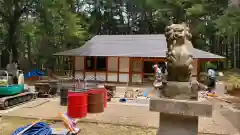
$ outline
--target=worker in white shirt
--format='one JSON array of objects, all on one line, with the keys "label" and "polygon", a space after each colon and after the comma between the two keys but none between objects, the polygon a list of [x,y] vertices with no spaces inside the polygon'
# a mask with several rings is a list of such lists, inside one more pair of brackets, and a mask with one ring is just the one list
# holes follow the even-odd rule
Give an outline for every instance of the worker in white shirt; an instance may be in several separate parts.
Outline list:
[{"label": "worker in white shirt", "polygon": [[213,68],[208,68],[207,74],[207,78],[209,83],[208,84],[208,90],[207,88],[208,92],[212,92],[210,91],[215,88],[216,84],[216,75],[217,77],[216,70]]},{"label": "worker in white shirt", "polygon": [[157,64],[156,63],[153,67],[155,71],[155,81],[160,81],[161,79],[161,74],[162,74],[161,70]]}]

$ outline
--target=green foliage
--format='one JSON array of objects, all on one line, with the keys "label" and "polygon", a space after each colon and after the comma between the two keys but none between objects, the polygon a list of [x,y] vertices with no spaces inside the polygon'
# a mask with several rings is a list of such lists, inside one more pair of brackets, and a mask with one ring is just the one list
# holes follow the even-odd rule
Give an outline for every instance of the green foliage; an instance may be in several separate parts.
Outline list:
[{"label": "green foliage", "polygon": [[53,53],[81,46],[92,36],[98,34],[154,34],[159,33],[163,34],[166,26],[170,23],[176,23],[185,22],[189,24],[193,36],[192,41],[195,47],[207,50],[210,50],[214,38],[217,34],[231,38],[238,32],[240,26],[238,22],[240,21],[240,11],[238,7],[228,7],[228,0],[141,0],[101,0],[99,1],[93,0],[22,0],[0,0],[0,34],[2,38],[0,40],[0,49],[6,48],[11,51],[16,58],[27,56],[28,61],[33,64],[54,66],[56,59],[52,55]]},{"label": "green foliage", "polygon": [[217,65],[216,64],[211,62],[207,62],[206,65],[207,68],[217,69]]},{"label": "green foliage", "polygon": [[231,93],[235,91],[239,91],[240,89],[240,74],[239,69],[233,69],[229,70],[225,72],[224,73],[224,77],[222,78],[225,84],[227,92]]},{"label": "green foliage", "polygon": [[188,16],[197,16],[195,17],[204,16],[202,15],[206,14],[206,10],[203,8],[205,8],[204,5],[200,4],[196,4],[186,10],[187,17]]},{"label": "green foliage", "polygon": [[240,8],[235,6],[232,6],[230,7],[226,10],[225,11],[223,15],[218,18],[215,22],[216,23],[216,27],[219,29],[219,33],[217,34],[227,36],[228,38],[232,38],[238,31],[239,33],[240,27]]},{"label": "green foliage", "polygon": [[70,5],[75,3],[75,1],[63,0],[42,0],[38,1],[32,0],[23,0],[19,1],[11,0],[0,0],[0,8],[1,28],[0,34],[2,37],[2,41],[0,42],[2,49],[7,48],[11,52],[13,52],[15,59],[19,59],[21,57],[27,57],[30,63],[39,65],[43,65],[48,64],[52,65],[56,58],[52,57],[53,53],[71,48],[74,48],[83,44],[84,43],[80,41],[85,41],[88,37],[87,28],[82,26],[85,23],[78,14],[71,9],[73,7]]}]

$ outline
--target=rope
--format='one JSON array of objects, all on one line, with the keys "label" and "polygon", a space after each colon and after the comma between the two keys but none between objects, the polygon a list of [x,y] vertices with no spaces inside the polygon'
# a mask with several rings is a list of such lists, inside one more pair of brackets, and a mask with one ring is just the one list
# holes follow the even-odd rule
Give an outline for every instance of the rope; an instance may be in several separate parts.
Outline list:
[{"label": "rope", "polygon": [[[47,124],[42,122],[38,122],[29,129],[20,135],[50,135],[52,134],[52,130],[51,129]],[[21,127],[17,129],[14,133],[11,134],[13,135],[17,135],[22,131],[32,125],[26,125],[28,126]]]}]

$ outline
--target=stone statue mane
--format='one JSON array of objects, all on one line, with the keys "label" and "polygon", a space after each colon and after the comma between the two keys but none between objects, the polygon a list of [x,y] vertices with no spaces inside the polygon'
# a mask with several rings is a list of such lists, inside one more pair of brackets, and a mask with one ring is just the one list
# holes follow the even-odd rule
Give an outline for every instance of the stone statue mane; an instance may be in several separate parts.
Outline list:
[{"label": "stone statue mane", "polygon": [[166,27],[165,32],[165,36],[167,41],[168,47],[168,49],[172,49],[173,46],[176,45],[176,42],[179,37],[180,37],[184,38],[185,42],[186,44],[187,42],[188,47],[193,48],[193,46],[190,40],[191,40],[192,36],[192,35],[189,30],[189,29],[186,25],[186,24],[182,23],[184,24],[173,24],[169,26]]},{"label": "stone statue mane", "polygon": [[[190,40],[192,36],[190,32],[189,33],[189,28],[185,25],[187,24],[173,24],[171,25],[166,27],[166,31],[165,33],[167,44],[167,48],[168,48],[167,52],[168,68],[168,81],[189,81],[191,73],[192,53],[191,55],[190,49],[194,47],[193,46]],[[177,70],[178,74],[175,73]],[[179,75],[179,71],[181,71],[180,73]]]}]

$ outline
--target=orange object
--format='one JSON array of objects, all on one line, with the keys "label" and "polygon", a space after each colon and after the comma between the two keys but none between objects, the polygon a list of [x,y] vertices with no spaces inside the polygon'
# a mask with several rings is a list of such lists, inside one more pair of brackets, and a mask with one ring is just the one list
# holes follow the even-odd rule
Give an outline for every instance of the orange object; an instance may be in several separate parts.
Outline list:
[{"label": "orange object", "polygon": [[38,76],[34,76],[27,79],[29,81],[34,81],[39,80],[39,77]]},{"label": "orange object", "polygon": [[208,93],[205,95],[212,97],[217,97],[217,95],[213,93]]},{"label": "orange object", "polygon": [[59,115],[62,120],[63,120],[65,127],[69,129],[71,131],[69,132],[76,133],[78,132],[76,128],[75,128],[77,120],[75,121],[74,121],[66,115],[60,112],[59,111]]}]

